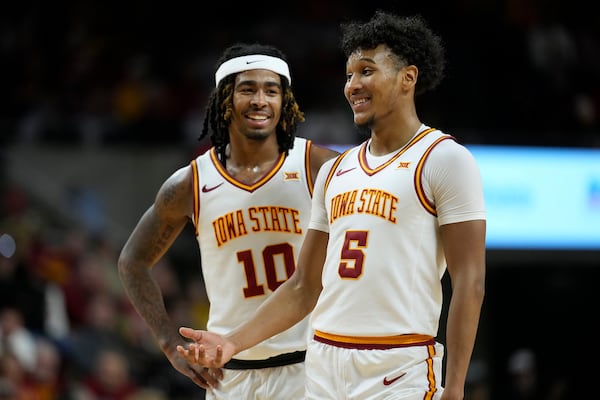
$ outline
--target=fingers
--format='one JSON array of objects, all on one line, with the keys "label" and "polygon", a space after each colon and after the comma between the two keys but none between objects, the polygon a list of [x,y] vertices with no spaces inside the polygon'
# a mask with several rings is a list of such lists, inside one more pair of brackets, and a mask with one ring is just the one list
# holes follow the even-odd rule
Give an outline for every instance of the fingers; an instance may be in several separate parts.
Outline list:
[{"label": "fingers", "polygon": [[177,345],[176,349],[180,356],[187,360],[190,363],[195,361],[195,359],[191,351],[187,348],[181,345]]},{"label": "fingers", "polygon": [[214,370],[206,368],[202,368],[198,370],[193,369],[191,374],[190,379],[198,386],[205,389],[209,389],[213,387],[217,387],[219,383],[218,380],[222,378],[222,373],[219,369],[218,372],[214,372]]},{"label": "fingers", "polygon": [[222,360],[223,356],[223,349],[221,345],[218,345],[216,348],[216,353],[214,361],[214,364],[218,365],[222,365],[223,364]]},{"label": "fingers", "polygon": [[193,374],[195,375],[190,376],[190,379],[198,386],[204,389],[209,389],[210,387],[208,383],[202,378],[200,376]]},{"label": "fingers", "polygon": [[222,355],[223,352],[221,346],[217,346],[216,350],[216,354],[215,358],[211,357],[206,353],[206,348],[202,345],[198,345],[194,343],[189,343],[187,347],[180,345],[177,346],[176,349],[180,356],[184,358],[190,365],[198,364],[204,367],[208,367],[216,369],[220,368],[221,365]]},{"label": "fingers", "polygon": [[189,344],[188,347],[180,345],[177,346],[176,349],[180,356],[185,359],[188,364],[192,365],[196,364],[200,364],[199,359],[197,347],[193,344]]},{"label": "fingers", "polygon": [[179,327],[179,332],[182,336],[192,340],[197,341],[201,339],[202,337],[202,331],[191,329],[193,328],[183,327]]},{"label": "fingers", "polygon": [[206,367],[215,368],[219,368],[221,365],[221,358],[219,355],[218,349],[220,346],[217,347],[217,352],[216,357],[220,357],[218,359],[209,355],[206,351],[205,346],[196,344],[190,344],[190,351],[193,351],[193,356],[195,362]]},{"label": "fingers", "polygon": [[[200,375],[206,384],[211,387],[217,387],[218,385],[218,380],[213,374],[214,369],[203,368],[200,372]],[[220,375],[218,376],[222,376],[222,372],[218,369]]]},{"label": "fingers", "polygon": [[223,372],[221,368],[209,368],[209,373],[218,380],[220,380],[224,377]]}]

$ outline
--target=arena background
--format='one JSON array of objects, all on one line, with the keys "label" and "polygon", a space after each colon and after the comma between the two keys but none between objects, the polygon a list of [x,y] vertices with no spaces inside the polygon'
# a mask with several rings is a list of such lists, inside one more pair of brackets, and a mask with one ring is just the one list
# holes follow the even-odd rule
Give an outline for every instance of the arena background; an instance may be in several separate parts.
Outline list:
[{"label": "arena background", "polygon": [[[344,59],[337,46],[339,22],[367,18],[377,7],[406,15],[420,13],[444,39],[448,57],[447,78],[437,90],[416,100],[422,121],[452,134],[462,143],[473,146],[509,146],[600,151],[600,17],[584,0],[454,0],[435,2],[374,1],[370,2],[325,1],[232,3],[151,2],[138,0],[117,2],[71,1],[58,2],[30,1],[4,3],[0,15],[0,236],[0,266],[13,265],[21,275],[0,276],[0,306],[17,305],[24,318],[24,327],[34,335],[49,338],[59,352],[58,381],[70,390],[93,377],[101,344],[120,346],[130,365],[126,377],[136,385],[172,399],[189,399],[196,390],[174,373],[154,345],[152,338],[128,306],[116,277],[116,257],[127,236],[165,178],[209,145],[198,141],[206,100],[214,82],[214,63],[222,50],[236,41],[258,41],[278,45],[289,57],[295,92],[307,118],[298,133],[322,144],[345,147],[363,141],[353,127],[351,112],[343,99]],[[588,350],[591,325],[597,321],[595,291],[600,269],[600,247],[556,248],[489,248],[486,298],[468,385],[468,399],[507,399],[516,374],[535,368],[537,391],[550,399],[582,398],[588,387],[593,351]],[[201,284],[198,251],[191,231],[185,232],[156,270],[175,320],[203,326],[207,306]],[[600,156],[590,162],[590,224],[600,213]],[[108,298],[110,321],[102,327],[85,317],[91,314],[86,307],[100,297]],[[48,290],[57,288],[65,300],[66,321],[46,311]],[[568,211],[559,204],[544,217],[550,222]],[[507,164],[507,174],[529,175],[529,170]],[[551,178],[566,165],[550,164],[545,174]],[[555,185],[557,197],[563,186]]]}]

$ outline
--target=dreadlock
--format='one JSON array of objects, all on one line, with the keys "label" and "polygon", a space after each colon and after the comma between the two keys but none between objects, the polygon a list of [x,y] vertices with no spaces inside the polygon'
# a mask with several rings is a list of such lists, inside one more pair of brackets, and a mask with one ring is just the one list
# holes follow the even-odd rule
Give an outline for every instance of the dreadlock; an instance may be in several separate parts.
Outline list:
[{"label": "dreadlock", "polygon": [[363,23],[352,22],[341,25],[342,34],[341,49],[346,57],[359,49],[365,50],[374,48],[381,44],[386,46],[404,63],[417,66],[419,70],[419,75],[416,86],[416,94],[421,94],[436,87],[444,77],[445,62],[445,51],[441,38],[431,31],[421,16],[400,17],[378,10],[369,22]]},{"label": "dreadlock", "polygon": [[[234,85],[236,74],[231,74],[222,79],[217,88],[212,90],[206,109],[202,132],[199,141],[210,134],[210,139],[222,164],[226,163],[226,147],[229,142],[229,125],[231,118]],[[285,77],[281,76],[282,89],[283,93],[281,118],[276,128],[276,135],[280,152],[287,154],[293,145],[298,123],[304,122],[304,115],[295,99],[289,82]],[[227,48],[219,60],[217,66],[230,59],[246,55],[261,54],[286,59],[283,53],[275,47],[267,45],[238,43]]]}]

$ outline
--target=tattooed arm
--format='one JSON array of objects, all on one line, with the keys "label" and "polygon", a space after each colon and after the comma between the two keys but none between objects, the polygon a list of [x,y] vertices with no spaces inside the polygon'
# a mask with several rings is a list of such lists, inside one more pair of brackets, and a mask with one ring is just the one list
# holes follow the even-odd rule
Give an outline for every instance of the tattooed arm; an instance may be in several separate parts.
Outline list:
[{"label": "tattooed arm", "polygon": [[118,261],[118,268],[121,281],[132,304],[151,329],[161,349],[176,370],[187,376],[198,385],[205,388],[211,385],[216,385],[216,379],[205,370],[189,364],[176,352],[177,345],[186,345],[168,315],[160,288],[150,273],[152,268],[167,251],[188,222],[192,211],[193,204],[191,167],[187,166],[177,171],[166,180],[158,191],[154,204],[144,213],[123,248]]}]

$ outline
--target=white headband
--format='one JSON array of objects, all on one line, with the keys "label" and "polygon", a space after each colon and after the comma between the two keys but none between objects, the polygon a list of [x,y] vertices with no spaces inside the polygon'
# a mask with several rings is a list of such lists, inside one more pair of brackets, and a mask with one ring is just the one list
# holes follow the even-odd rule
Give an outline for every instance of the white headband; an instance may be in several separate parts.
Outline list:
[{"label": "white headband", "polygon": [[216,87],[222,79],[231,74],[249,70],[260,69],[265,69],[284,76],[288,79],[288,82],[291,86],[291,79],[288,64],[283,60],[279,58],[266,55],[257,54],[238,57],[230,59],[220,65],[215,74]]}]

